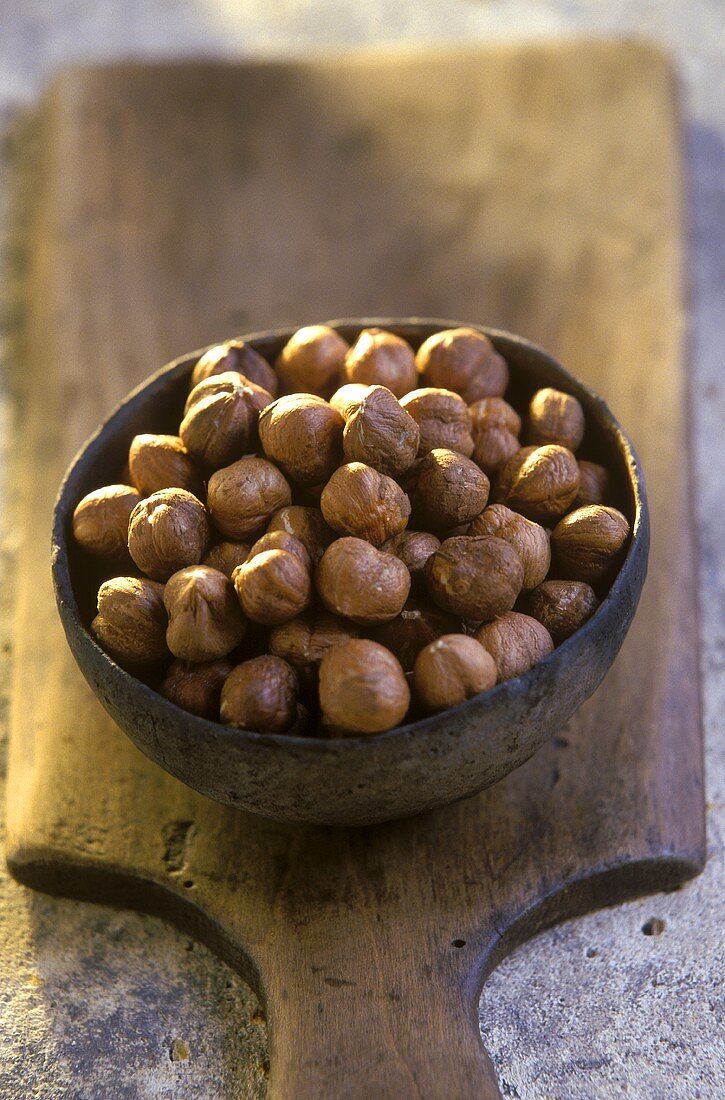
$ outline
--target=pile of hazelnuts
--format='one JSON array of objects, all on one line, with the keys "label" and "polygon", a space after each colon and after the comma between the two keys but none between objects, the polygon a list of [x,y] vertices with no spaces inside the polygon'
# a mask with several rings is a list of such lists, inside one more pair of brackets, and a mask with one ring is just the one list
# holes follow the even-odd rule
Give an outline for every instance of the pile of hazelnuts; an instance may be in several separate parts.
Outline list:
[{"label": "pile of hazelnuts", "polygon": [[146,434],[133,438],[122,482],[89,493],[74,510],[73,531],[78,546],[106,561],[91,631],[102,647],[121,665],[155,686],[166,698],[195,715],[247,730],[335,736],[378,733],[424,715],[442,711],[529,669],[590,619],[622,561],[631,529],[625,516],[610,504],[610,474],[604,466],[575,457],[586,433],[585,415],[578,398],[553,388],[540,389],[518,412],[506,399],[510,367],[485,334],[468,327],[439,331],[415,350],[404,338],[376,327],[363,330],[352,347],[332,328],[316,324],[296,331],[272,365],[244,340],[231,340],[206,352],[196,363],[178,435]]}]

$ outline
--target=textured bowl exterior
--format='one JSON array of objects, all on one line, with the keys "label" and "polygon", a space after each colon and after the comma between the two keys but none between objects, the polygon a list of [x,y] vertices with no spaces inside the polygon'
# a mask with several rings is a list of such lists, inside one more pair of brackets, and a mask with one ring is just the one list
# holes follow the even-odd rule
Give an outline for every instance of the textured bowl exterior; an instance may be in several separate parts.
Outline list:
[{"label": "textured bowl exterior", "polygon": [[[616,656],[633,619],[646,574],[649,540],[649,524],[643,475],[633,447],[604,402],[542,350],[509,334],[474,325],[489,336],[511,365],[516,384],[525,395],[542,386],[558,386],[579,397],[600,453],[617,473],[621,499],[617,501],[632,522],[632,536],[626,559],[598,611],[584,626],[527,673],[445,712],[375,736],[334,740],[241,731],[192,716],[122,669],[100,648],[88,631],[91,580],[75,561],[70,522],[76,504],[91,489],[116,480],[131,438],[140,431],[173,430],[173,416],[181,409],[198,352],[170,364],[129,395],[83,447],[69,469],[57,498],[52,537],[52,569],[58,608],[70,648],[88,683],[115,722],[148,757],[207,797],[256,814],[286,822],[362,825],[400,818],[473,795],[503,778],[535,753],[596,689]],[[331,322],[351,342],[362,328],[374,325],[391,329],[417,346],[433,332],[460,325],[461,321],[373,319]],[[271,359],[291,335],[290,329],[244,337]]]}]

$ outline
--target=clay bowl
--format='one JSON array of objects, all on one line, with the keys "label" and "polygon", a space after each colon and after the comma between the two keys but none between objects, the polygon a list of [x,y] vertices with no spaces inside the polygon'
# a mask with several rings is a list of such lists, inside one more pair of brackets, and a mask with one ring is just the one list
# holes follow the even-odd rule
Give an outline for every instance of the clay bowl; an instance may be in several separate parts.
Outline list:
[{"label": "clay bowl", "polygon": [[[242,731],[191,716],[116,664],[96,643],[89,632],[100,575],[95,565],[74,546],[70,533],[73,508],[88,491],[118,480],[133,435],[143,432],[176,432],[197,352],[169,364],[128,396],[85,445],[72,464],[61,487],[55,511],[52,544],[53,575],[59,611],[71,650],[88,682],[115,722],[147,756],[185,783],[216,801],[280,821],[359,825],[392,820],[468,797],[499,781],[533,755],[596,689],[613,661],[632,621],[646,574],[649,527],[643,475],[633,447],[603,400],[536,346],[503,332],[482,328],[511,365],[513,400],[524,401],[541,386],[556,386],[576,395],[584,406],[588,427],[583,456],[606,463],[615,475],[617,505],[629,517],[633,533],[627,556],[605,600],[585,626],[525,674],[448,711],[375,736],[333,740]],[[362,328],[375,323],[402,335],[416,347],[433,332],[456,325],[449,321],[368,319],[332,323],[351,342]],[[291,330],[257,333],[248,340],[271,361],[291,335]]]}]

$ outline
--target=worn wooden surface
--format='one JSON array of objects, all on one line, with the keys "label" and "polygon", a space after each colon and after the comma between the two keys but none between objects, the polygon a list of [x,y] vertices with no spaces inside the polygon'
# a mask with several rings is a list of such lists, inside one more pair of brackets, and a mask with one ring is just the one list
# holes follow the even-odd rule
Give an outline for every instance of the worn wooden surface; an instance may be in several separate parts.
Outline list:
[{"label": "worn wooden surface", "polygon": [[[45,107],[46,182],[38,203],[29,350],[31,403],[27,431],[26,542],[21,561],[8,851],[15,874],[41,887],[159,909],[196,930],[254,979],[266,1001],[271,1029],[271,1096],[495,1096],[496,1086],[478,1044],[475,1009],[482,977],[515,942],[573,911],[678,882],[702,862],[702,794],[691,542],[687,514],[681,337],[678,137],[671,75],[659,55],[642,47],[581,44],[408,58],[242,67],[126,67],[68,75],[56,85]],[[538,340],[604,393],[634,437],[648,472],[654,531],[650,576],[637,621],[607,682],[559,738],[518,772],[476,799],[403,824],[349,832],[273,826],[206,802],[143,759],[100,711],[62,643],[47,580],[47,528],[55,484],[76,445],[127,388],[172,355],[233,332],[336,314],[445,314],[499,325]]]}]

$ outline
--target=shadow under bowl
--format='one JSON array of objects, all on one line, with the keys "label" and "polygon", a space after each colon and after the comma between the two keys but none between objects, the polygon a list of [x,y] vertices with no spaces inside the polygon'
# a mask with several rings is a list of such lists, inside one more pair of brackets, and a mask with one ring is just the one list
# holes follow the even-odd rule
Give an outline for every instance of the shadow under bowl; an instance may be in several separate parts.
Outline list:
[{"label": "shadow under bowl", "polygon": [[[70,648],[85,678],[111,717],[145,754],[184,783],[216,801],[283,822],[310,822],[352,826],[393,820],[468,797],[492,785],[528,760],[574,713],[596,689],[615,658],[632,621],[646,574],[649,539],[649,524],[643,474],[630,442],[604,401],[539,348],[516,336],[474,325],[489,336],[511,367],[510,396],[522,408],[536,389],[550,385],[576,395],[587,417],[587,435],[581,456],[606,464],[615,477],[615,504],[629,517],[632,535],[626,558],[594,617],[523,676],[510,680],[452,709],[375,736],[328,739],[243,731],[196,717],[184,711],[125,670],[101,649],[89,632],[98,585],[104,577],[72,541],[72,511],[83,496],[100,485],[117,482],[133,436],[146,432],[176,432],[198,352],[171,363],[130,394],[86,443],[73,462],[60,489],[55,511],[52,540],[52,570],[59,612]],[[352,343],[362,328],[377,325],[396,332],[417,348],[428,336],[459,321],[367,319],[331,322]],[[244,337],[271,362],[293,330],[277,330]]]}]

